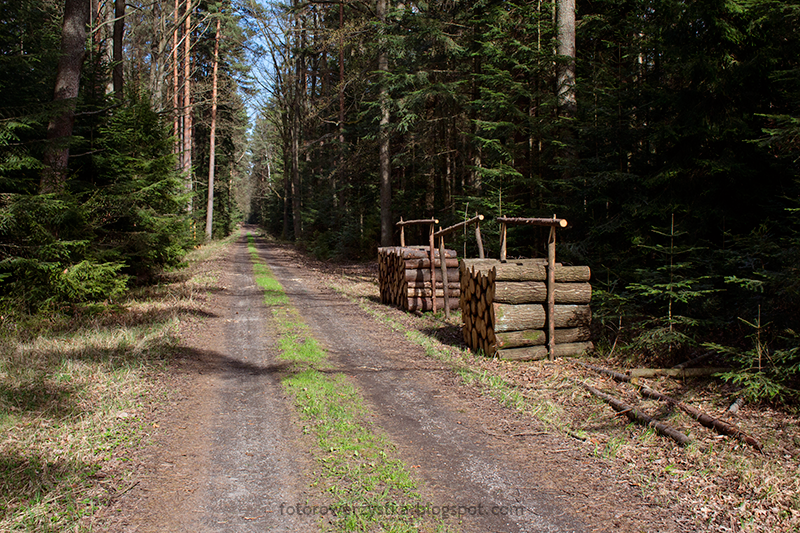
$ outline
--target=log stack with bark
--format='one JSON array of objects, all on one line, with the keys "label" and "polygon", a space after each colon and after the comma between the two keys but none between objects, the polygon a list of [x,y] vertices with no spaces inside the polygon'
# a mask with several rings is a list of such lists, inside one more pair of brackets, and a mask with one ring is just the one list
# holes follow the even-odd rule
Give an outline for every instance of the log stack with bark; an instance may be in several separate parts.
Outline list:
[{"label": "log stack with bark", "polygon": [[437,310],[444,309],[444,291],[447,289],[451,308],[458,309],[460,292],[458,262],[455,250],[445,250],[445,264],[448,274],[448,284],[446,288],[442,284],[440,252],[434,250],[434,275],[431,270],[430,248],[425,246],[407,246],[405,247],[382,247],[378,249],[379,261],[379,278],[380,298],[382,303],[395,306],[407,311],[432,311],[434,307],[433,296]]},{"label": "log stack with bark", "polygon": [[[547,260],[541,259],[516,260],[504,262],[491,259],[462,259],[459,264],[461,288],[460,304],[465,342],[474,351],[482,350],[484,354],[511,360],[536,360],[548,357],[547,338]],[[592,347],[589,328],[591,317],[590,302],[591,298],[590,269],[584,266],[564,266],[557,263],[555,267],[554,356],[577,355]]]}]

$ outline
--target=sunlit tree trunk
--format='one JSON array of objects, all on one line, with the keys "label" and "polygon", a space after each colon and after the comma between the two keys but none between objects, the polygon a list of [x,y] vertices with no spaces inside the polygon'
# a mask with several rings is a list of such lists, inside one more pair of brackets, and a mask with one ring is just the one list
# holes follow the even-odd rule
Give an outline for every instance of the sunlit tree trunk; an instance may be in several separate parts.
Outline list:
[{"label": "sunlit tree trunk", "polygon": [[193,209],[193,203],[192,196],[193,189],[192,166],[192,131],[193,127],[192,114],[191,91],[191,24],[192,0],[187,0],[186,7],[186,15],[184,27],[184,56],[183,119],[183,150],[182,154],[183,168],[183,172],[186,177],[186,189],[189,196],[187,207],[187,211],[191,213]]},{"label": "sunlit tree trunk", "polygon": [[115,96],[118,101],[122,101],[123,95],[123,84],[124,80],[123,73],[123,45],[124,23],[126,4],[125,0],[115,0],[115,13],[113,43],[113,88]]},{"label": "sunlit tree trunk", "polygon": [[211,113],[209,171],[208,180],[208,192],[206,222],[206,227],[205,232],[207,241],[212,239],[213,228],[214,192],[215,168],[215,144],[217,112],[218,76],[219,52],[221,18],[218,17],[216,23],[216,29],[212,78],[212,104]]},{"label": "sunlit tree trunk", "polygon": [[577,109],[575,89],[576,74],[575,65],[576,46],[575,42],[576,36],[575,31],[575,0],[558,0],[556,6],[557,40],[557,53],[560,57],[557,75],[557,90],[559,114],[566,117],[573,117]]},{"label": "sunlit tree trunk", "polygon": [[54,96],[54,102],[59,105],[58,114],[50,120],[47,133],[48,145],[44,158],[45,168],[42,173],[40,189],[43,194],[62,191],[67,178],[67,170],[69,155],[69,141],[73,131],[76,103],[80,85],[81,70],[86,50],[86,28],[90,18],[90,0],[66,0],[62,30],[61,55],[57,69]]},{"label": "sunlit tree trunk", "polygon": [[175,154],[180,154],[180,124],[179,101],[180,78],[179,69],[179,26],[180,0],[175,0],[173,17],[174,23],[172,55],[173,93],[173,135],[175,139]]},{"label": "sunlit tree trunk", "polygon": [[[303,76],[302,63],[298,56],[295,60],[295,76],[293,88],[291,127],[291,172],[292,194],[293,226],[295,240],[300,240],[302,233],[302,219],[301,182],[299,165],[300,157],[300,118],[302,111],[302,97],[305,89],[302,85]],[[301,43],[302,23],[302,17],[299,13],[295,15],[295,46],[299,47]]]},{"label": "sunlit tree trunk", "polygon": [[[392,240],[391,189],[390,142],[388,129],[390,118],[386,75],[387,77],[389,71],[385,37],[379,39],[378,69],[381,73],[379,98],[381,115],[379,128],[380,200],[381,246],[391,246]],[[387,0],[377,0],[377,16],[381,24],[380,31],[385,32]]]}]

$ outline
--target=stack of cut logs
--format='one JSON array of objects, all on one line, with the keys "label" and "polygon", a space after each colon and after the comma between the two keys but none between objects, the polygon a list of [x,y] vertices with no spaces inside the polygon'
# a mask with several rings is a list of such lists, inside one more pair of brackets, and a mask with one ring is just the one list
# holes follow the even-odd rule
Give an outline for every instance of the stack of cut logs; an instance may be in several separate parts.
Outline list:
[{"label": "stack of cut logs", "polygon": [[[501,359],[520,360],[545,359],[548,355],[546,340],[547,262],[541,259],[514,260],[503,263],[490,259],[465,259],[460,262],[461,299],[460,303],[465,343],[474,351],[482,350],[486,355],[498,355]],[[555,357],[576,355],[592,347],[589,328],[591,313],[589,304],[591,299],[590,268],[582,266],[563,266],[557,263],[555,269],[555,304],[554,309],[555,333]]]},{"label": "stack of cut logs", "polygon": [[[444,309],[444,288],[442,277],[440,255],[438,251],[434,252],[435,289],[431,285],[430,247],[422,246],[410,247],[382,247],[378,249],[379,259],[379,282],[381,303],[399,307],[407,311],[433,311],[433,291],[435,290],[436,310]],[[455,250],[445,250],[445,266],[447,267],[448,279],[447,291],[451,309],[457,309],[459,305],[459,278],[458,261]]]}]

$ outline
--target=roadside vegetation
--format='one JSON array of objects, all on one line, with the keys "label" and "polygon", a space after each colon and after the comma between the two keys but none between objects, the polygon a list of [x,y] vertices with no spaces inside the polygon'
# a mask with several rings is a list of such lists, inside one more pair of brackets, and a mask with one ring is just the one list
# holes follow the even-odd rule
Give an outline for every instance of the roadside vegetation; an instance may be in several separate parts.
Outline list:
[{"label": "roadside vegetation", "polygon": [[228,240],[197,249],[187,256],[182,269],[163,274],[156,284],[133,291],[122,299],[87,305],[56,308],[47,314],[29,315],[4,311],[0,320],[0,531],[90,531],[92,514],[135,485],[129,466],[130,452],[148,441],[149,413],[170,398],[163,379],[175,350],[180,322],[201,313],[206,292],[217,284],[218,273],[209,269],[209,259],[222,253]]}]

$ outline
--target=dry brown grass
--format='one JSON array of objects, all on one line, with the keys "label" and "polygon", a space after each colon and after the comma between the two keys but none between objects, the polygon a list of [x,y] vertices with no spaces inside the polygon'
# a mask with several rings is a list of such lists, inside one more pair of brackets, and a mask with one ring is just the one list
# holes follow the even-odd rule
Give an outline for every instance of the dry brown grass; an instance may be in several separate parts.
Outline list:
[{"label": "dry brown grass", "polygon": [[180,321],[203,315],[203,299],[215,286],[214,258],[223,252],[225,243],[216,243],[195,252],[187,258],[188,268],[166,275],[158,285],[137,291],[124,301],[100,307],[73,309],[46,316],[3,316],[0,322],[0,531],[87,531],[92,514],[131,485],[131,473],[127,465],[129,454],[147,438],[147,415],[169,396],[159,378],[174,353]]}]

